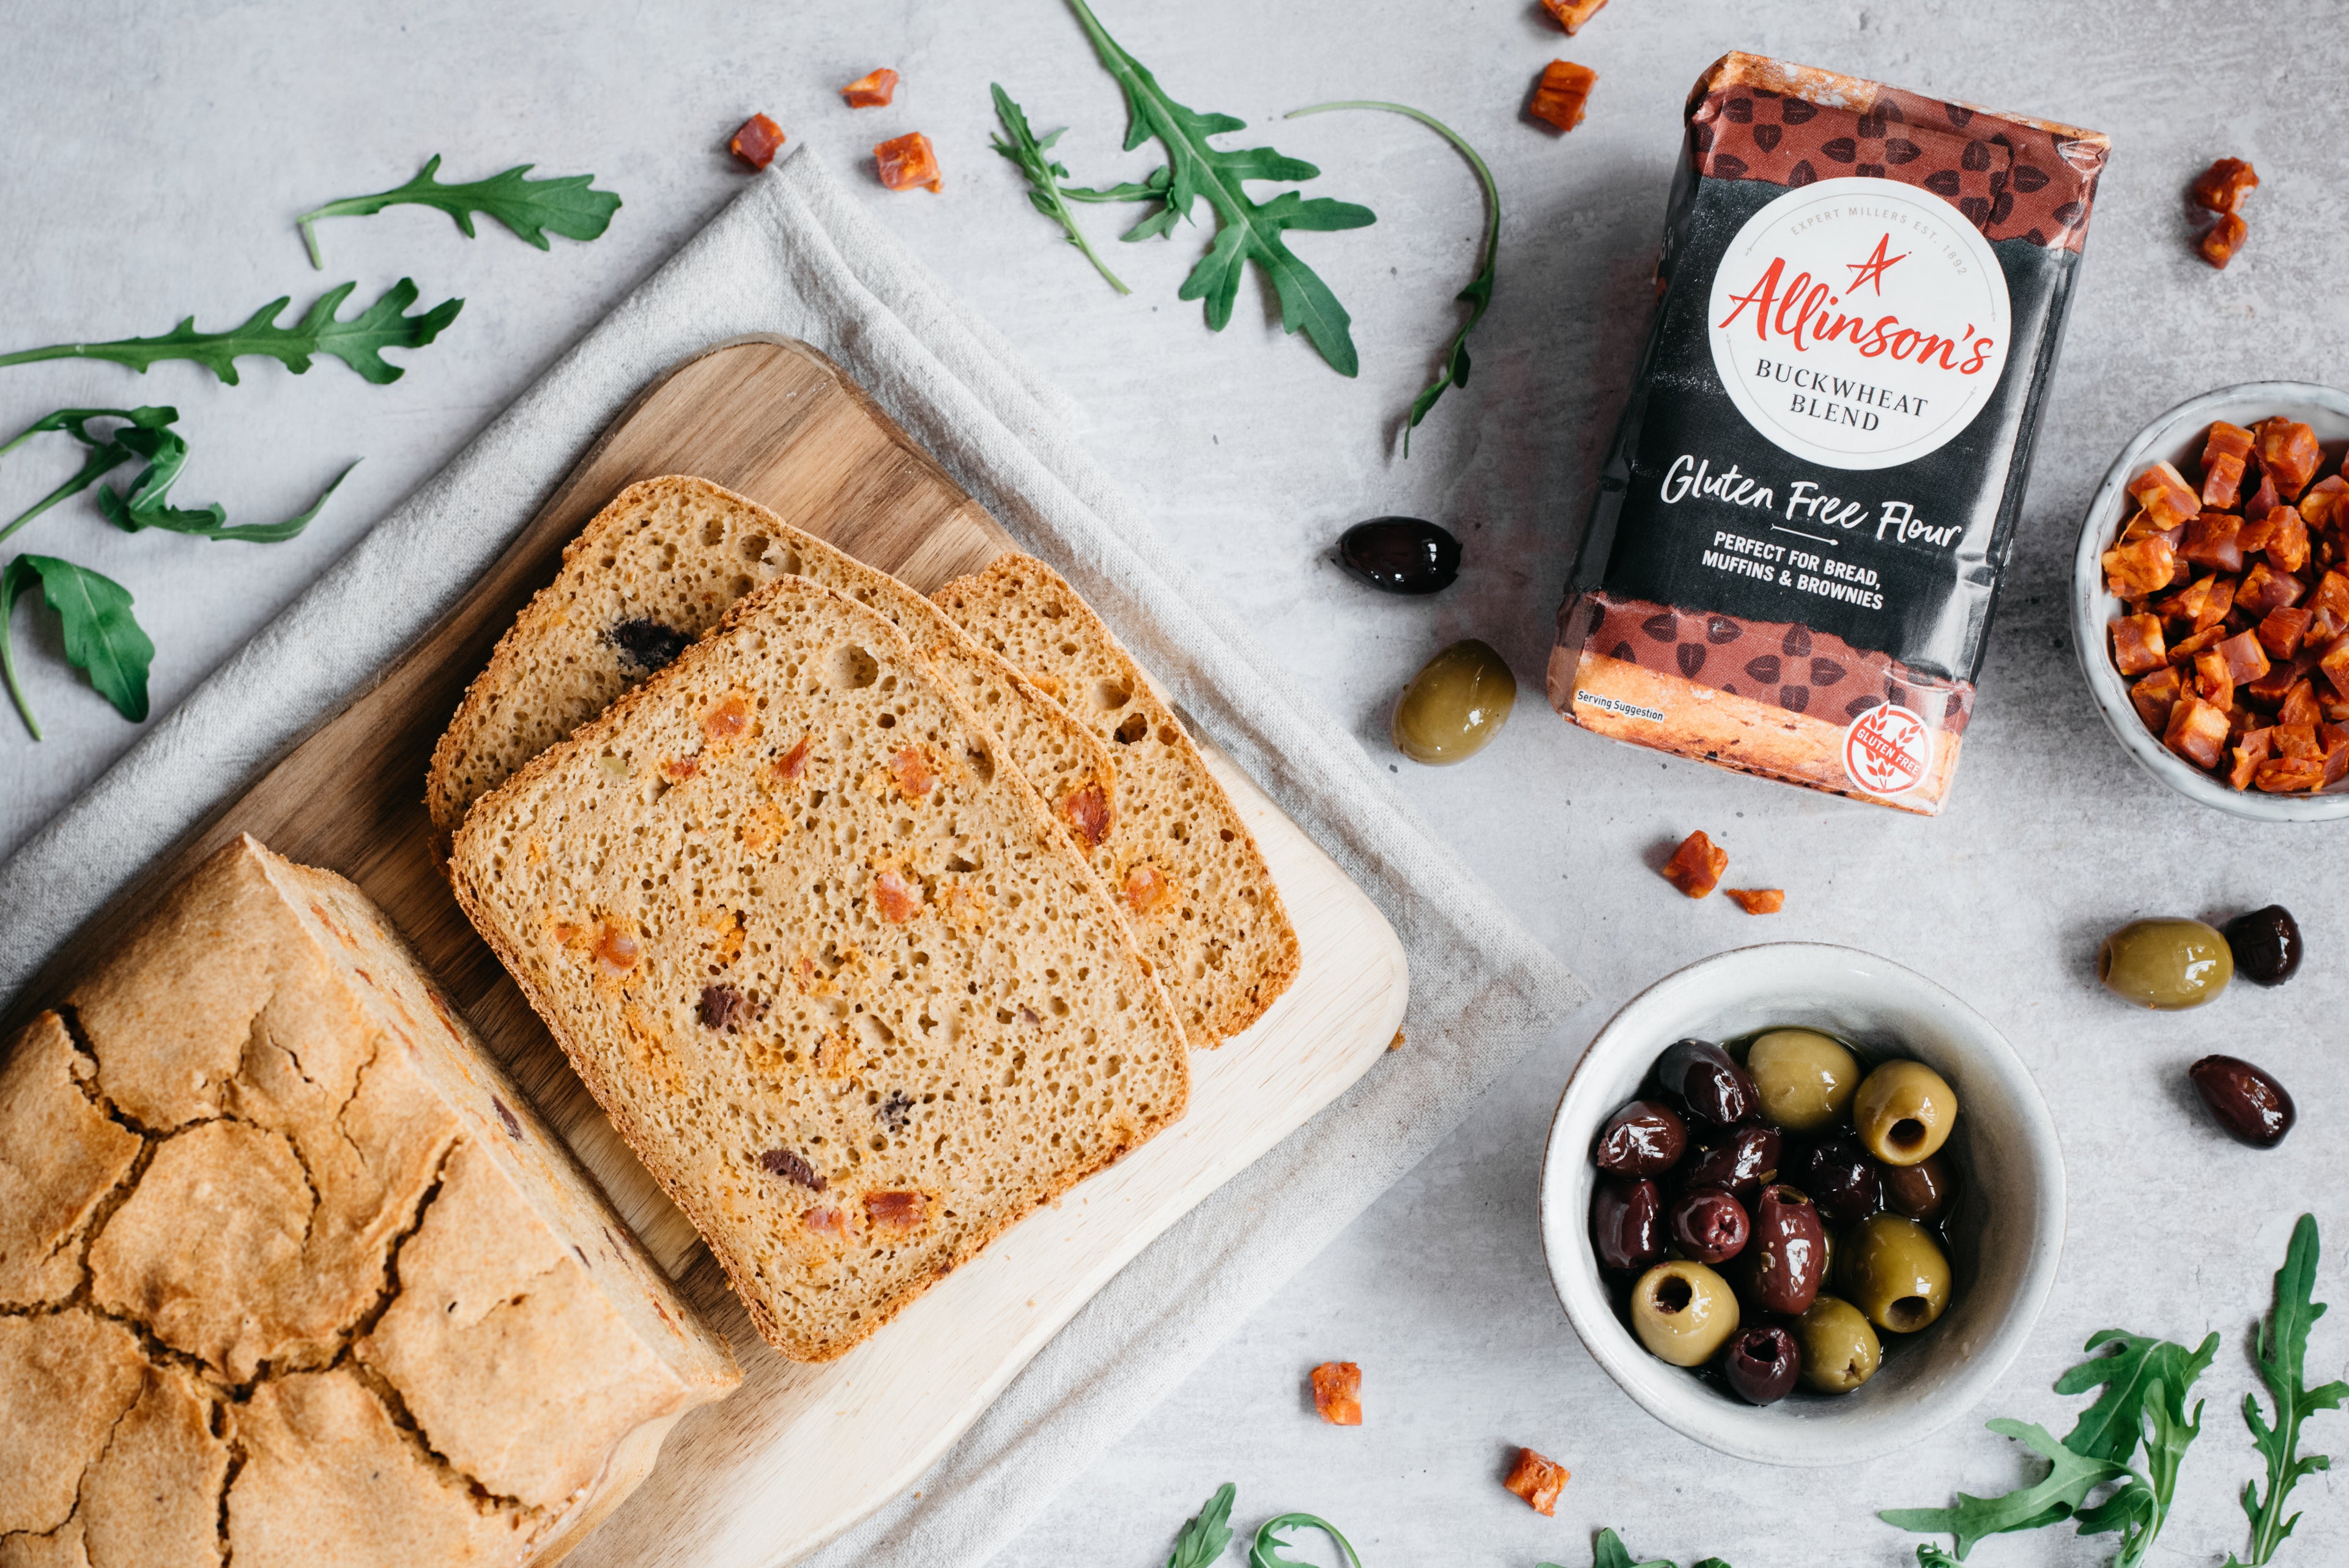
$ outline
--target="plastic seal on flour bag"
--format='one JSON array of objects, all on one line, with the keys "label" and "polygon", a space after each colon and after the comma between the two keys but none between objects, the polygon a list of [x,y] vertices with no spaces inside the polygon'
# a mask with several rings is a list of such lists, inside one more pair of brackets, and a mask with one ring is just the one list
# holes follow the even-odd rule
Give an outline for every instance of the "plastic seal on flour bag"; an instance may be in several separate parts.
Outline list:
[{"label": "plastic seal on flour bag", "polygon": [[2104,136],[1751,55],[1730,54],[1702,74],[1688,102],[1686,150],[1669,198],[1654,316],[1559,615],[1547,680],[1552,707],[1584,729],[1738,770],[1930,816],[1949,798],[2108,141]]}]

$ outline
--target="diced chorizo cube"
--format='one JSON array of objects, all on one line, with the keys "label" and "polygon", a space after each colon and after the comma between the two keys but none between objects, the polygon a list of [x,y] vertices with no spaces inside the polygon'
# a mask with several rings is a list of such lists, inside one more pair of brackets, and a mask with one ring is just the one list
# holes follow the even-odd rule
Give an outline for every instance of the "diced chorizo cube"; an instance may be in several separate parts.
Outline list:
[{"label": "diced chorizo cube", "polygon": [[2190,636],[2169,643],[2168,657],[2172,665],[2189,664],[2202,652],[2215,645],[2230,634],[2223,623],[2196,630]]},{"label": "diced chorizo cube", "polygon": [[2271,666],[2271,662],[2255,631],[2245,631],[2219,644],[2211,652],[2226,659],[2231,684],[2249,684],[2266,674]]},{"label": "diced chorizo cube", "polygon": [[2174,666],[2166,666],[2137,682],[2130,688],[2131,701],[2149,729],[2158,735],[2164,732],[2172,709],[2180,696],[2181,683],[2178,672]]},{"label": "diced chorizo cube", "polygon": [[2349,729],[2329,725],[2321,728],[2320,737],[2324,741],[2323,769],[2321,788],[2328,788],[2349,777]]},{"label": "diced chorizo cube", "polygon": [[2212,583],[2218,580],[2214,575],[2193,580],[2186,587],[2151,604],[2152,612],[2165,620],[2185,623],[2189,629],[2200,614],[2209,597]]},{"label": "diced chorizo cube", "polygon": [[1544,5],[1569,35],[1574,34],[1607,4],[1607,0],[1543,0]]},{"label": "diced chorizo cube", "polygon": [[2102,560],[2109,590],[2118,597],[2134,600],[2145,599],[2168,586],[2178,557],[2168,541],[2154,535],[2105,552]]},{"label": "diced chorizo cube", "polygon": [[2243,503],[2242,512],[2247,521],[2258,521],[2281,501],[2273,477],[2262,470],[2257,489]]},{"label": "diced chorizo cube", "polygon": [[2205,702],[2222,709],[2231,708],[2234,701],[2234,683],[2226,656],[2215,647],[2196,656],[2193,662],[2193,692]]},{"label": "diced chorizo cube", "polygon": [[2318,666],[2337,692],[2344,698],[2349,698],[2349,634],[2336,639],[2323,650],[2318,660]]},{"label": "diced chorizo cube", "polygon": [[2243,552],[2239,539],[2244,525],[2243,520],[2229,512],[2201,512],[2185,525],[2184,543],[2178,553],[2189,562],[2209,566],[2220,572],[2233,573],[2243,570]]},{"label": "diced chorizo cube", "polygon": [[2115,665],[2124,676],[2135,676],[2165,665],[2167,657],[2161,620],[2154,614],[2143,614],[2116,618],[2111,624]]},{"label": "diced chorizo cube", "polygon": [[2189,522],[2200,511],[2199,498],[2174,466],[2166,460],[2153,464],[2130,483],[2129,492],[2160,528],[2166,529]]},{"label": "diced chorizo cube", "polygon": [[1679,845],[1661,873],[1691,899],[1701,899],[1713,892],[1727,864],[1727,852],[1713,844],[1702,830],[1693,831]]},{"label": "diced chorizo cube", "polygon": [[883,107],[891,105],[900,77],[896,71],[885,67],[873,71],[841,89],[843,100],[851,108]]},{"label": "diced chorizo cube", "polygon": [[2307,593],[2306,585],[2297,577],[2273,570],[2266,561],[2253,564],[2241,580],[2235,592],[2234,605],[2259,620],[2273,610],[2296,605]]},{"label": "diced chorizo cube", "polygon": [[787,139],[779,126],[764,113],[752,115],[734,132],[728,144],[730,152],[751,170],[764,170]]},{"label": "diced chorizo cube", "polygon": [[1327,1424],[1359,1427],[1363,1420],[1360,1401],[1361,1368],[1352,1362],[1329,1362],[1312,1368],[1310,1379],[1317,1411]]},{"label": "diced chorizo cube", "polygon": [[924,133],[914,132],[877,144],[873,150],[877,174],[884,187],[897,192],[923,187],[936,193],[943,191],[942,176],[931,144]]},{"label": "diced chorizo cube", "polygon": [[2298,680],[2288,689],[2277,714],[2277,724],[2293,726],[2313,726],[2321,721],[2322,714],[2314,695],[2313,682],[2304,677]]},{"label": "diced chorizo cube", "polygon": [[2299,759],[2321,758],[2323,751],[2313,722],[2279,722],[2271,730],[2271,750],[2277,758]]},{"label": "diced chorizo cube", "polygon": [[2240,500],[2241,480],[2246,466],[2243,457],[2228,454],[2207,458],[2200,501],[2207,510],[2232,510]]},{"label": "diced chorizo cube", "polygon": [[2245,695],[2253,703],[2271,708],[2281,703],[2294,684],[2317,668],[2317,653],[2304,644],[2301,652],[2291,658],[2275,663],[2268,674],[2247,686]]},{"label": "diced chorizo cube", "polygon": [[2297,573],[2307,563],[2311,543],[2302,513],[2293,505],[2280,505],[2270,512],[2261,524],[2265,531],[2261,548],[2271,564],[2284,573]]},{"label": "diced chorizo cube", "polygon": [[2274,659],[2289,659],[2298,652],[2313,615],[2308,609],[2287,607],[2271,612],[2261,623],[2258,630],[2261,642]]},{"label": "diced chorizo cube", "polygon": [[2231,749],[2231,761],[2227,780],[2233,789],[2241,791],[2250,788],[2259,764],[2269,759],[2271,754],[2271,733],[2267,728],[2249,730]]},{"label": "diced chorizo cube", "polygon": [[1506,1489],[1517,1495],[1537,1511],[1547,1516],[1554,1516],[1557,1501],[1569,1477],[1568,1471],[1529,1448],[1520,1447],[1515,1465],[1505,1482]]},{"label": "diced chorizo cube", "polygon": [[2173,710],[2164,736],[2164,744],[2176,754],[2198,767],[2214,770],[2223,758],[2230,725],[2226,710],[2189,694],[2182,696]]},{"label": "diced chorizo cube", "polygon": [[1544,69],[1528,107],[1529,113],[1566,132],[1575,128],[1585,117],[1587,100],[1598,74],[1588,67],[1563,60],[1554,60]]},{"label": "diced chorizo cube", "polygon": [[2337,570],[2326,572],[2318,583],[2315,593],[2308,602],[2312,610],[2321,614],[2329,613],[2338,619],[2349,620],[2349,576]]},{"label": "diced chorizo cube", "polygon": [[2247,237],[2248,225],[2240,216],[2233,213],[2224,213],[2202,234],[2199,242],[2199,249],[2205,260],[2215,268],[2223,270],[2240,250]]},{"label": "diced chorizo cube", "polygon": [[2258,444],[2258,454],[2263,475],[2273,479],[2282,500],[2294,500],[2315,475],[2322,460],[2321,447],[2311,426],[2277,416],[2261,422],[2255,429]]},{"label": "diced chorizo cube", "polygon": [[1750,915],[1772,914],[1783,912],[1785,903],[1784,889],[1725,889],[1724,894]]},{"label": "diced chorizo cube", "polygon": [[2310,528],[2323,528],[2331,524],[2340,513],[2341,500],[2344,494],[2349,494],[2349,481],[2337,473],[2318,481],[2302,493],[2298,503],[2299,512]]},{"label": "diced chorizo cube", "polygon": [[2217,160],[2192,183],[2190,195],[2196,204],[2214,212],[2231,213],[2239,211],[2243,199],[2260,184],[2252,166],[2241,160],[2229,157]]},{"label": "diced chorizo cube", "polygon": [[2324,761],[2320,758],[2278,759],[2261,764],[2255,773],[2256,787],[2263,792],[2288,793],[2314,790],[2324,783]]},{"label": "diced chorizo cube", "polygon": [[2127,543],[2162,531],[2147,512],[2140,508],[2134,512],[2119,536],[2119,542]]},{"label": "diced chorizo cube", "polygon": [[2238,580],[2229,576],[2216,576],[2209,580],[2210,583],[2204,603],[2195,617],[2194,629],[2198,632],[2218,624],[2226,620],[2233,607]]}]

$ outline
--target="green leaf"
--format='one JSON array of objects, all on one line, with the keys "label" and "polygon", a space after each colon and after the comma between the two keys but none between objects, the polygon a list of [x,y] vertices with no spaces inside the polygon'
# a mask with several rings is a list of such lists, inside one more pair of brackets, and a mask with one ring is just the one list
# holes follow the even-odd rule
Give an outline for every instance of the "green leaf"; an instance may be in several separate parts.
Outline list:
[{"label": "green leaf", "polygon": [[1327,232],[1368,226],[1376,216],[1366,207],[1323,198],[1307,200],[1291,190],[1261,205],[1245,192],[1246,181],[1298,182],[1318,177],[1316,166],[1265,148],[1231,150],[1212,147],[1208,138],[1245,129],[1245,122],[1228,115],[1198,112],[1170,99],[1150,72],[1109,36],[1084,0],[1069,0],[1103,64],[1124,90],[1130,116],[1124,149],[1131,151],[1154,137],[1164,148],[1168,161],[1136,195],[1066,191],[1079,200],[1148,200],[1163,205],[1123,236],[1127,241],[1168,234],[1176,217],[1189,221],[1195,202],[1204,198],[1219,222],[1216,238],[1179,290],[1178,298],[1204,301],[1210,329],[1220,331],[1228,324],[1245,268],[1251,261],[1273,282],[1287,332],[1303,332],[1331,366],[1349,377],[1359,373],[1359,356],[1350,335],[1350,318],[1326,284],[1287,247],[1287,231]]},{"label": "green leaf", "polygon": [[[51,507],[94,484],[108,472],[143,455],[128,443],[135,432],[160,432],[177,419],[177,409],[168,407],[144,407],[129,409],[63,409],[37,421],[0,447],[2,457],[37,434],[65,432],[90,449],[81,469],[0,530],[1,542]],[[100,419],[126,421],[123,428],[104,438],[88,433],[88,424]]]},{"label": "green leaf", "polygon": [[1119,294],[1132,293],[1092,249],[1070,212],[1060,181],[1068,177],[1068,169],[1046,155],[1063,132],[1058,129],[1040,139],[1035,137],[1022,109],[998,84],[989,85],[999,119],[1009,139],[991,137],[992,148],[1020,169],[1030,183],[1029,199],[1037,211],[1061,225],[1069,243],[1079,250]]},{"label": "green leaf", "polygon": [[269,543],[287,542],[303,532],[357,462],[347,465],[306,509],[280,523],[230,525],[219,502],[198,510],[169,506],[168,494],[185,463],[188,446],[176,433],[161,432],[162,446],[126,495],[101,487],[98,498],[101,512],[123,531],[134,532],[155,528],[219,542]]},{"label": "green leaf", "polygon": [[2137,1447],[2144,1428],[2147,1389],[2157,1383],[2173,1391],[2181,1410],[2185,1392],[2213,1361],[2220,1338],[2213,1332],[2192,1353],[2173,1343],[2107,1328],[2092,1336],[2083,1348],[2090,1353],[2111,1347],[2110,1354],[2096,1355],[2064,1373],[2054,1386],[2056,1393],[2070,1396],[2101,1386],[2103,1393],[2078,1418],[2064,1442],[2066,1448],[2085,1456],[2125,1463]]},{"label": "green leaf", "polygon": [[0,355],[0,366],[68,357],[112,361],[143,372],[158,362],[174,359],[194,360],[231,386],[240,382],[234,360],[250,356],[275,357],[295,375],[307,371],[316,354],[339,358],[367,381],[380,385],[398,380],[405,372],[382,359],[382,350],[429,346],[458,315],[464,302],[451,298],[414,317],[405,314],[419,294],[415,284],[404,277],[367,309],[346,322],[335,315],[357,284],[349,282],[322,294],[295,325],[282,327],[275,323],[291,300],[287,295],[263,306],[236,327],[211,334],[195,331],[192,315],[183,319],[169,333],[160,336],[61,345]]},{"label": "green leaf", "polygon": [[1377,100],[1349,100],[1315,105],[1288,113],[1288,119],[1335,109],[1371,109],[1401,114],[1423,123],[1439,133],[1469,160],[1482,185],[1487,211],[1478,273],[1454,298],[1471,308],[1448,346],[1444,360],[1444,373],[1418,395],[1409,409],[1403,441],[1404,457],[1409,457],[1410,432],[1417,428],[1449,387],[1466,387],[1472,366],[1465,342],[1490,305],[1495,283],[1501,201],[1490,168],[1463,136],[1425,112],[1400,104]]},{"label": "green leaf", "polygon": [[129,720],[141,722],[149,713],[148,679],[155,647],[131,614],[132,595],[113,581],[58,558],[26,554],[18,555],[0,575],[0,674],[36,741],[42,736],[19,682],[9,636],[9,624],[16,601],[26,589],[37,583],[49,607],[60,616],[67,660],[88,674],[93,686]]},{"label": "green leaf", "polygon": [[442,159],[437,154],[407,183],[379,193],[336,200],[302,215],[296,222],[314,268],[323,267],[314,224],[322,218],[371,215],[395,204],[427,205],[449,213],[466,238],[476,237],[471,215],[478,211],[496,219],[518,237],[543,251],[551,249],[546,231],[585,242],[601,236],[622,201],[616,193],[591,189],[595,175],[584,175],[533,180],[523,178],[534,165],[518,165],[483,181],[446,185],[434,179]]},{"label": "green leaf", "polygon": [[2342,1407],[2349,1385],[2337,1381],[2312,1389],[2305,1385],[2307,1341],[2313,1325],[2328,1308],[2312,1298],[2320,1254],[2318,1229],[2313,1215],[2303,1214],[2296,1224],[2282,1267],[2275,1274],[2273,1308],[2258,1328],[2256,1362],[2277,1412],[2273,1427],[2263,1418],[2255,1396],[2245,1396],[2244,1418],[2267,1467],[2267,1489],[2263,1496],[2256,1480],[2246,1483],[2240,1501],[2251,1525],[2251,1555],[2238,1568],[2258,1568],[2270,1562],[2298,1522],[2297,1513],[2286,1518],[2282,1510],[2294,1485],[2307,1475],[2330,1469],[2328,1456],[2297,1454],[2302,1427],[2308,1416]]},{"label": "green leaf", "polygon": [[1960,1560],[1940,1548],[1930,1544],[1920,1543],[1917,1549],[1917,1558],[1920,1568],[1958,1568]]},{"label": "green leaf", "polygon": [[2095,1487],[2128,1474],[2125,1465],[2079,1454],[2057,1442],[2043,1427],[2002,1418],[1987,1423],[1989,1429],[2019,1440],[2052,1463],[2050,1472],[2036,1484],[1989,1499],[1959,1492],[1953,1507],[1882,1511],[1878,1517],[1894,1526],[1921,1533],[1949,1533],[1955,1538],[1957,1558],[1962,1562],[1978,1541],[1990,1534],[2043,1527],[2068,1518]]},{"label": "green leaf", "polygon": [[1259,1526],[1249,1552],[1249,1568],[1309,1568],[1278,1553],[1289,1544],[1276,1532],[1300,1527],[1322,1530],[1342,1551],[1341,1567],[1349,1562],[1352,1568],[1362,1568],[1361,1556],[1333,1524],[1317,1516],[1303,1512],[1291,1512],[1276,1516]]},{"label": "green leaf", "polygon": [[[1669,1560],[1655,1559],[1634,1562],[1630,1553],[1611,1528],[1601,1528],[1595,1541],[1593,1568],[1676,1568]],[[1542,1568],[1555,1568],[1546,1564]]]},{"label": "green leaf", "polygon": [[1178,1533],[1167,1568],[1206,1568],[1221,1557],[1233,1534],[1227,1522],[1237,1492],[1234,1483],[1225,1482],[1201,1510],[1188,1520]]}]

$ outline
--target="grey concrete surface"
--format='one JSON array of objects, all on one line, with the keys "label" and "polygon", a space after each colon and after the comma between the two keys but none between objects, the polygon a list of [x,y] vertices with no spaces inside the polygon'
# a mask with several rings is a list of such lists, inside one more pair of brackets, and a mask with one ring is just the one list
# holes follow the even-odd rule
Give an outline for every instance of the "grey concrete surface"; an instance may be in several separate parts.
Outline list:
[{"label": "grey concrete surface", "polygon": [[[2226,1339],[2171,1522],[2150,1562],[2216,1563],[2245,1536],[2232,1495],[2256,1464],[2236,1408],[2254,1379],[2245,1344],[2294,1214],[2313,1209],[2331,1233],[2320,1295],[2343,1296],[2349,1198],[2336,1151],[2348,1107],[2349,903],[2340,828],[2256,829],[2189,806],[2137,774],[2101,727],[2071,661],[2062,586],[2081,507],[2112,453],[2152,414],[2207,387],[2269,376],[2337,380],[2349,327],[2338,127],[2349,108],[2344,6],[1894,3],[1619,0],[1569,42],[1528,1],[1102,4],[1104,20],[1181,100],[1244,116],[1258,138],[1324,166],[1311,191],[1367,201],[1377,226],[1298,242],[1353,312],[1364,371],[1345,382],[1269,324],[1254,286],[1220,337],[1174,295],[1200,241],[1117,246],[1114,211],[1086,218],[1135,294],[1116,298],[1023,202],[1015,172],[986,150],[988,81],[1005,83],[1085,179],[1133,176],[1117,98],[1061,5],[770,4],[60,6],[0,4],[0,348],[228,323],[268,299],[357,278],[363,298],[405,274],[465,314],[393,387],[371,387],[330,361],[298,377],[258,363],[231,389],[192,368],[52,365],[0,370],[0,428],[69,405],[173,402],[196,453],[179,495],[256,521],[296,508],[345,461],[367,459],[304,540],[267,549],[114,532],[83,504],[62,508],[12,543],[80,559],[129,584],[157,640],[160,712],[297,593],[740,187],[718,145],[758,108],[861,188],[906,243],[1083,406],[1095,454],[1512,905],[1590,982],[1599,998],[1180,1391],[1069,1486],[1002,1560],[1009,1568],[1163,1563],[1174,1527],[1222,1480],[1240,1483],[1239,1521],[1304,1508],[1340,1522],[1371,1563],[1586,1563],[1596,1526],[1619,1526],[1640,1553],[1781,1568],[1912,1562],[1873,1510],[2014,1485],[2026,1466],[1980,1422],[2000,1413],[2069,1427],[2050,1383],[2095,1328]],[[1540,703],[1540,665],[1572,536],[1630,370],[1685,89],[1703,64],[1729,47],[1754,48],[2110,131],[2116,142],[1955,804],[1929,822],[1739,779],[1571,733]],[[1596,1370],[1555,1305],[1535,1237],[1534,1187],[1547,1115],[1577,1052],[1612,1009],[1651,979],[1725,945],[1794,936],[1849,943],[1911,963],[1988,1012],[2033,1065],[2064,1129],[2074,1203],[2058,1296],[1999,1395],[1929,1442],[1845,1473],[1790,1473],[1717,1458],[1654,1424]],[[2178,1017],[2131,1013],[2095,987],[2092,954],[2106,928],[2146,913],[2224,914],[2279,899],[2300,913],[2313,953],[2299,980]],[[397,184],[434,151],[462,179],[523,160],[596,175],[627,201],[604,240],[538,254],[489,224],[476,242],[416,209],[326,226],[326,272],[307,269],[290,218],[322,199]],[[1344,115],[1268,127],[1287,108],[1353,96],[1402,98],[1451,119],[1492,160],[1507,204],[1498,288],[1469,392],[1447,397],[1402,461],[1394,425],[1451,328],[1477,236],[1476,189],[1456,155],[1399,118]],[[37,748],[0,715],[0,851],[22,841],[137,736],[59,665],[54,640],[20,610],[16,637],[50,739]],[[1381,728],[1395,687],[1435,647],[1473,634],[1502,648],[1522,680],[1518,715],[1486,755],[1441,772],[1393,759]],[[1432,603],[1386,601],[1351,585],[1327,559],[1344,524],[1386,511],[1436,517],[1467,542],[1464,580]],[[2222,1141],[2183,1089],[2183,1065],[2216,1048],[2261,1060],[2292,1086],[2304,1125],[2280,1152],[2258,1156]],[[2258,164],[2249,248],[2223,275],[2192,256],[2181,187],[2220,152]],[[1786,886],[1788,912],[1767,921],[1681,898],[1650,869],[1694,826],[1726,843],[1733,882]],[[1532,76],[1557,55],[1601,73],[1588,122],[1557,139],[1520,116]],[[917,128],[937,141],[947,192],[889,195],[864,176],[871,143]],[[2318,1474],[2283,1563],[2349,1561],[2349,1498]],[[1576,1472],[1556,1520],[1536,1517],[1497,1486],[1514,1444],[1538,1446]],[[1366,1426],[1322,1429],[1300,1393],[1308,1367],[1334,1357],[1364,1366]],[[2109,1553],[2057,1531],[1985,1543],[1976,1563],[2092,1563]],[[54,440],[0,464],[0,506],[14,511],[73,466]],[[884,63],[906,77],[894,108],[849,112],[832,89]],[[2314,1363],[2328,1377],[2349,1362],[2349,1322],[2319,1326]],[[2317,1418],[2313,1447],[2349,1447],[2349,1415]]]}]

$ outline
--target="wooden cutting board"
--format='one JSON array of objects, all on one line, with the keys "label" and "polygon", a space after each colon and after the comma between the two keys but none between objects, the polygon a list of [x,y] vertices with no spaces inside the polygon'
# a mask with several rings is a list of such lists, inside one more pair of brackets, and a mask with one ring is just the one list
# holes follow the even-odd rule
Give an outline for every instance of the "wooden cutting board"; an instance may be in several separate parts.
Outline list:
[{"label": "wooden cutting board", "polygon": [[766,1568],[810,1553],[912,1485],[1064,1323],[1135,1253],[1226,1181],[1330,1102],[1376,1061],[1400,1028],[1409,984],[1402,945],[1375,906],[1226,757],[1200,737],[1209,764],[1256,835],[1298,931],[1303,965],[1296,983],[1254,1027],[1213,1052],[1194,1053],[1192,1101],[1184,1121],[1004,1235],[855,1351],[823,1367],[789,1363],[759,1340],[713,1260],[625,1145],[456,904],[430,851],[422,782],[432,745],[499,636],[559,566],[562,548],[618,490],[671,471],[698,474],[765,504],[792,523],[927,592],[1014,547],[1003,529],[828,358],[799,342],[763,336],[732,340],[670,368],[618,417],[470,593],[358,698],[294,748],[93,921],[14,1003],[11,1024],[60,993],[85,954],[106,951],[151,899],[235,833],[250,832],[284,855],[350,876],[391,916],[654,1253],[733,1343],[747,1378],[728,1400],[692,1412],[672,1435],[652,1476],[571,1559],[573,1563]]}]

